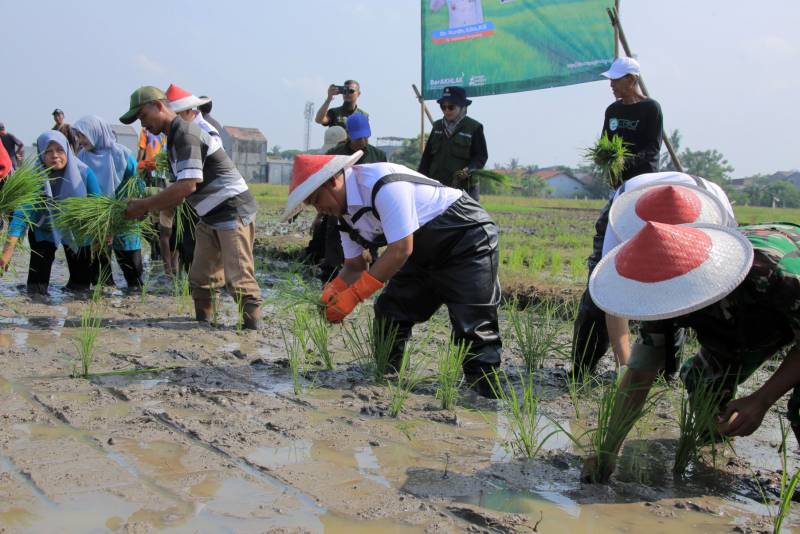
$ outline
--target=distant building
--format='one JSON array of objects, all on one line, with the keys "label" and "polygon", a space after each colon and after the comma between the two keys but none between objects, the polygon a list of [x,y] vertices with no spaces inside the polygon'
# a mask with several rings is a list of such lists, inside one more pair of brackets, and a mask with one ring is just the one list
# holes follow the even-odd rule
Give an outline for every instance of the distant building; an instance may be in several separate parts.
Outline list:
[{"label": "distant building", "polygon": [[267,140],[259,129],[230,126],[224,126],[221,135],[224,149],[246,181],[267,182]]},{"label": "distant building", "polygon": [[131,125],[115,124],[110,124],[111,128],[118,142],[131,150],[131,151],[135,157],[138,152],[138,132]]},{"label": "distant building", "polygon": [[401,149],[406,138],[389,136],[387,137],[378,137],[373,145],[385,153],[388,161],[392,161],[392,155],[397,151]]},{"label": "distant building", "polygon": [[290,182],[293,166],[293,160],[283,159],[269,159],[266,164],[266,177],[265,181],[271,184],[288,185]]},{"label": "distant building", "polygon": [[587,187],[582,180],[558,168],[539,169],[531,174],[542,178],[550,189],[550,196],[557,198],[571,198],[588,196],[590,193]]}]

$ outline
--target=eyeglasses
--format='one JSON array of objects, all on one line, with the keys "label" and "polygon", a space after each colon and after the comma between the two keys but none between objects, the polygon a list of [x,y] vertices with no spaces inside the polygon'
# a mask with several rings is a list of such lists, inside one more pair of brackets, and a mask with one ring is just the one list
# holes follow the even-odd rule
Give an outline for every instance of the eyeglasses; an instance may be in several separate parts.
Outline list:
[{"label": "eyeglasses", "polygon": [[451,104],[441,104],[440,107],[443,111],[447,110],[448,111],[452,111],[458,108],[458,106]]},{"label": "eyeglasses", "polygon": [[342,92],[342,94],[353,94],[357,92],[357,90],[352,88],[345,88]]}]

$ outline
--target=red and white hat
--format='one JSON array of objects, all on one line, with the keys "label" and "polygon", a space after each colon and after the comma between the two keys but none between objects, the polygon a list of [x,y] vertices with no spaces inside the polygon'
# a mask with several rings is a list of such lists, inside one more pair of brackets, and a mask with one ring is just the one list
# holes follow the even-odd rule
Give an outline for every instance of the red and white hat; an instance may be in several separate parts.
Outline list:
[{"label": "red and white hat", "polygon": [[645,226],[648,221],[674,225],[679,224],[703,223],[723,226],[728,224],[728,216],[725,207],[713,194],[697,186],[674,182],[656,182],[624,193],[614,200],[609,213],[609,223],[619,242],[623,242],[632,237]]},{"label": "red and white hat", "polygon": [[657,320],[681,316],[705,307],[723,298],[736,288],[748,274],[753,260],[753,248],[749,241],[734,228],[706,224],[672,225],[648,221],[634,237],[616,247],[601,260],[590,277],[589,286],[590,295],[599,308],[615,316],[639,320]]},{"label": "red and white hat", "polygon": [[286,221],[301,211],[305,200],[317,189],[340,171],[354,165],[363,155],[363,151],[359,150],[350,156],[338,155],[320,155],[300,154],[295,156],[289,190],[289,195],[286,207],[282,216],[282,222]]},{"label": "red and white hat", "polygon": [[177,113],[198,107],[211,101],[211,99],[207,97],[198,97],[174,84],[171,84],[166,91],[166,95],[171,109]]}]

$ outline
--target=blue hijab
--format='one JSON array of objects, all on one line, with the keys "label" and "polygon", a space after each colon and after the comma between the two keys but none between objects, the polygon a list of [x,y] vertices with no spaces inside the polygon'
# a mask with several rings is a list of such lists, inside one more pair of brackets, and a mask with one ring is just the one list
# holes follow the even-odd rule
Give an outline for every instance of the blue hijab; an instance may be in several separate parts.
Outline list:
[{"label": "blue hijab", "polygon": [[[87,197],[87,188],[84,176],[87,171],[87,166],[77,159],[67,139],[61,132],[54,130],[48,130],[40,135],[36,142],[39,155],[39,164],[45,168],[44,153],[51,142],[57,143],[67,154],[67,164],[63,170],[49,170],[50,179],[45,184],[45,196],[50,199],[61,200],[72,197]],[[51,224],[54,239],[56,243],[62,242],[71,243],[72,239],[68,236],[64,236]],[[49,208],[37,224],[41,225],[52,221],[52,214]]]},{"label": "blue hijab", "polygon": [[102,118],[95,116],[85,116],[72,125],[73,129],[84,135],[92,145],[91,150],[82,149],[78,154],[78,158],[92,169],[96,176],[100,187],[105,196],[114,197],[117,189],[123,179],[128,163],[128,159],[132,155],[129,149],[117,142],[114,134],[109,124]]}]

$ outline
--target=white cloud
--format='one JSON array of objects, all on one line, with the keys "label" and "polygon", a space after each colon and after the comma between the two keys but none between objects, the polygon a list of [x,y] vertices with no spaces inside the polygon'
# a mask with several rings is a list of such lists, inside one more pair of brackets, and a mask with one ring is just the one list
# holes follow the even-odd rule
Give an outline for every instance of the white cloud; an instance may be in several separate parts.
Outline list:
[{"label": "white cloud", "polygon": [[165,74],[168,70],[163,66],[143,53],[140,53],[134,56],[134,62],[138,68],[142,70],[145,74],[158,75]]}]

